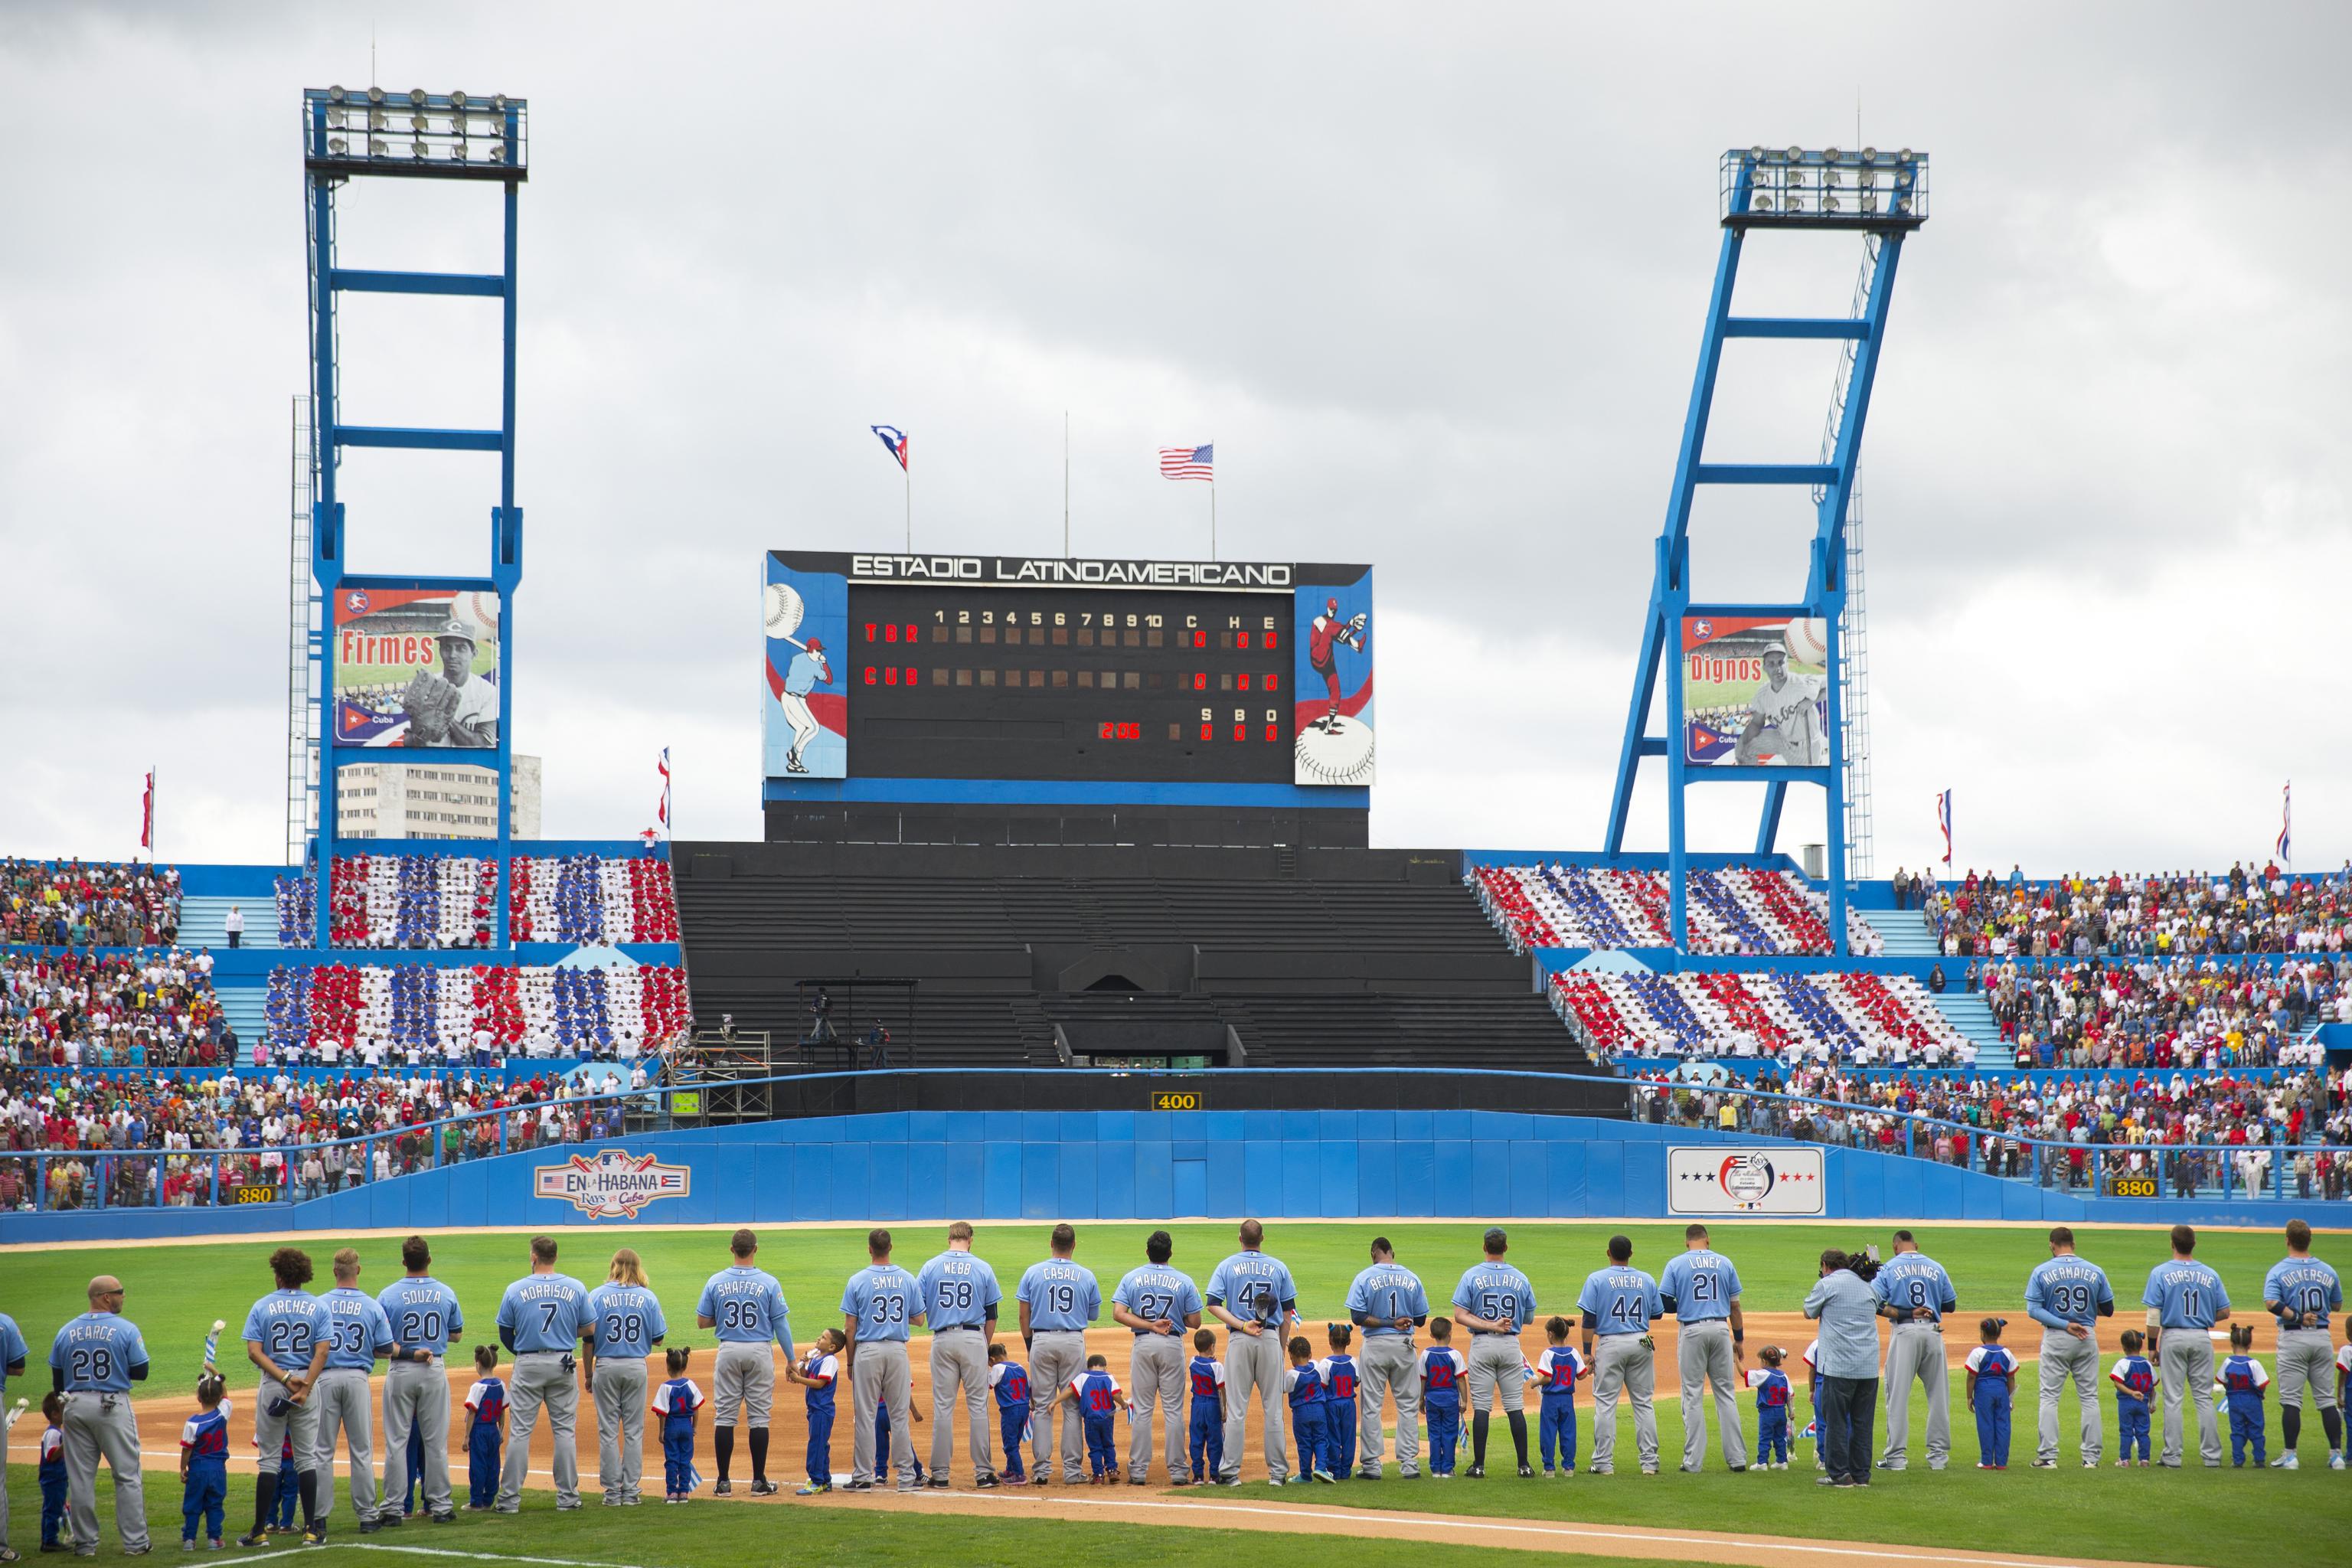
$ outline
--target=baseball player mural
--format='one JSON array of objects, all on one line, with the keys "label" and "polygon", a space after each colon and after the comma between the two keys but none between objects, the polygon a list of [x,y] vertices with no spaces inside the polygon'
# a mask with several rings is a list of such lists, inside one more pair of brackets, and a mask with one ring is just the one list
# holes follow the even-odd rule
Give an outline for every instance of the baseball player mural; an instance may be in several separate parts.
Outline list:
[{"label": "baseball player mural", "polygon": [[1353,583],[1318,584],[1310,576],[1328,568],[1301,568],[1301,582],[1295,592],[1299,620],[1295,637],[1299,667],[1295,676],[1299,696],[1295,707],[1295,782],[1301,784],[1360,785],[1374,782],[1373,687],[1370,637],[1371,575],[1368,568]]},{"label": "baseball player mural", "polygon": [[833,651],[848,646],[846,580],[839,574],[804,571],[787,565],[773,553],[766,557],[763,609],[765,640],[764,676],[772,699],[763,711],[763,749],[766,776],[846,777],[847,769],[845,683],[836,682]]},{"label": "baseball player mural", "polygon": [[1683,621],[1683,693],[1686,761],[1693,764],[1820,766],[1829,763],[1826,701],[1829,623],[1820,618],[1693,617]]},{"label": "baseball player mural", "polygon": [[500,601],[495,591],[427,585],[400,588],[346,586],[335,595],[334,659],[335,742],[342,745],[372,747],[493,749],[499,744]]}]

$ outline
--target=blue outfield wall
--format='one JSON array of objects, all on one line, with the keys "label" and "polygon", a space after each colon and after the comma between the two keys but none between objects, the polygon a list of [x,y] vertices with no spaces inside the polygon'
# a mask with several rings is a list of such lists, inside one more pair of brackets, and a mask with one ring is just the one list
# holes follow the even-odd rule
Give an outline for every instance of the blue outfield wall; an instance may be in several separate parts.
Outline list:
[{"label": "blue outfield wall", "polygon": [[[0,1215],[0,1244],[485,1226],[759,1224],[946,1218],[1144,1220],[1255,1215],[1266,1217],[1665,1218],[1669,1144],[1789,1144],[1787,1141],[1604,1120],[1485,1111],[1009,1111],[883,1113],[675,1131],[496,1157],[401,1177],[291,1206]],[[1901,1156],[1825,1147],[1826,1221],[1869,1219],[2274,1226],[2293,1213],[2326,1223],[2326,1205],[2316,1202],[2095,1199]],[[656,1200],[635,1220],[590,1220],[563,1200],[535,1195],[535,1172],[610,1147],[688,1168],[689,1192]]]}]

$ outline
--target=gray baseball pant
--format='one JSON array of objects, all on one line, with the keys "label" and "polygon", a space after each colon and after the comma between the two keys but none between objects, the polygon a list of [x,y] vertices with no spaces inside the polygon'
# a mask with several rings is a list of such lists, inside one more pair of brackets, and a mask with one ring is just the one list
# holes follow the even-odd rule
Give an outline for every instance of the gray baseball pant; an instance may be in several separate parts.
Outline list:
[{"label": "gray baseball pant", "polygon": [[[899,1491],[915,1491],[910,1420],[911,1377],[908,1344],[901,1341],[876,1341],[856,1344],[851,1372],[856,1423],[853,1447],[853,1482],[884,1483],[895,1473]],[[877,1407],[886,1404],[891,1414],[889,1471],[877,1473],[874,1430]]]},{"label": "gray baseball pant", "polygon": [[1621,1393],[1630,1395],[1634,1414],[1637,1457],[1643,1471],[1654,1470],[1658,1462],[1659,1446],[1654,1411],[1654,1352],[1647,1335],[1628,1334],[1602,1336],[1595,1343],[1593,1429],[1590,1470],[1603,1474],[1612,1472],[1616,1436],[1616,1407]]},{"label": "gray baseball pant", "polygon": [[396,1362],[390,1366],[383,1397],[383,1427],[387,1448],[383,1493],[388,1506],[394,1499],[404,1500],[408,1484],[406,1448],[412,1430],[417,1434],[423,1450],[422,1489],[425,1512],[431,1517],[452,1511],[447,1451],[449,1393],[443,1358],[436,1354],[429,1363]]},{"label": "gray baseball pant", "polygon": [[2327,1329],[2294,1329],[2279,1331],[2276,1342],[2276,1379],[2279,1405],[2302,1409],[2305,1385],[2313,1389],[2316,1409],[2326,1410],[2336,1408],[2334,1347]]},{"label": "gray baseball pant", "polygon": [[1262,1448],[1271,1481],[1279,1486],[1289,1475],[1283,1413],[1286,1406],[1286,1394],[1283,1385],[1285,1361],[1279,1331],[1270,1330],[1255,1336],[1235,1331],[1229,1333],[1226,1352],[1227,1413],[1223,1435],[1223,1476],[1239,1477],[1248,1407],[1254,1390],[1262,1408]]},{"label": "gray baseball pant", "polygon": [[1189,1475],[1190,1459],[1186,1451],[1188,1404],[1187,1355],[1180,1334],[1144,1333],[1135,1336],[1128,1388],[1136,1408],[1130,1417],[1129,1474],[1134,1484],[1144,1484],[1150,1467],[1153,1410],[1156,1402],[1162,1423],[1164,1457],[1170,1481]]},{"label": "gray baseball pant", "polygon": [[[0,1546],[6,1546],[10,1517],[5,1484],[0,1484]],[[11,1429],[0,1425],[0,1479],[4,1479],[6,1472],[8,1441]]]},{"label": "gray baseball pant", "polygon": [[331,1512],[335,1492],[335,1449],[339,1432],[347,1436],[350,1458],[350,1489],[354,1521],[363,1524],[375,1519],[377,1500],[373,1450],[373,1401],[369,1371],[356,1368],[331,1368],[322,1372],[310,1395],[310,1403],[319,1409],[313,1468],[318,1471],[317,1490],[318,1520],[325,1522]]},{"label": "gray baseball pant", "polygon": [[508,1383],[510,1416],[508,1447],[494,1506],[501,1512],[519,1512],[520,1493],[530,1465],[530,1443],[543,1405],[547,1413],[552,1438],[552,1469],[559,1509],[580,1506],[575,1437],[579,1389],[569,1352],[548,1351],[518,1353]]},{"label": "gray baseball pant", "polygon": [[713,1426],[735,1426],[740,1416],[748,1415],[745,1426],[762,1429],[770,1425],[775,1374],[772,1356],[768,1341],[720,1342],[713,1365]]},{"label": "gray baseball pant", "polygon": [[[281,1380],[265,1375],[258,1384],[255,1400],[255,1441],[265,1467],[275,1472],[276,1461],[268,1458],[278,1453],[289,1442],[299,1474],[315,1464],[314,1451],[319,1426],[319,1411],[315,1391],[301,1404],[292,1404],[290,1389]],[[270,1414],[272,1404],[285,1400],[289,1406],[281,1415]]]},{"label": "gray baseball pant", "polygon": [[593,1367],[593,1391],[599,1428],[599,1483],[605,1500],[617,1506],[638,1502],[644,1465],[644,1424],[646,1406],[646,1370],[642,1359],[625,1358],[599,1359]]},{"label": "gray baseball pant", "polygon": [[967,1415],[969,1455],[974,1480],[995,1474],[986,1336],[978,1329],[960,1328],[939,1331],[930,1337],[929,1373],[933,1388],[933,1434],[929,1468],[932,1479],[944,1481],[950,1478],[953,1442],[954,1403],[960,1391]]},{"label": "gray baseball pant", "polygon": [[1474,1334],[1470,1341],[1466,1361],[1467,1398],[1464,1405],[1465,1415],[1481,1412],[1507,1414],[1513,1410],[1523,1410],[1526,1359],[1515,1334]]},{"label": "gray baseball pant", "polygon": [[1681,1468],[1694,1473],[1702,1469],[1706,1437],[1706,1395],[1711,1385],[1719,1429],[1719,1447],[1726,1466],[1737,1471],[1749,1462],[1734,1389],[1738,1382],[1728,1320],[1717,1319],[1680,1324],[1677,1338],[1681,1412],[1685,1432]]},{"label": "gray baseball pant", "polygon": [[1370,1479],[1380,1477],[1385,1451],[1385,1426],[1382,1415],[1383,1397],[1392,1394],[1397,1407],[1397,1458],[1403,1476],[1416,1476],[1420,1451],[1420,1405],[1412,1337],[1401,1333],[1366,1335],[1360,1358],[1359,1472]]},{"label": "gray baseball pant", "polygon": [[2075,1338],[2068,1331],[2045,1327],[2038,1353],[2039,1413],[2037,1462],[2055,1463],[2060,1447],[2059,1405],[2067,1382],[2074,1384],[2080,1405],[2079,1433],[2081,1455],[2085,1465],[2095,1466],[2101,1458],[2103,1444],[2102,1414],[2098,1394],[2100,1352],[2095,1337]]},{"label": "gray baseball pant", "polygon": [[1881,1458],[1882,1467],[1898,1471],[1906,1468],[1911,1384],[1915,1378],[1925,1385],[1927,1400],[1927,1458],[1930,1469],[1945,1468],[1950,1444],[1948,1375],[1944,1343],[1938,1328],[1934,1324],[1915,1322],[1896,1325],[1890,1336],[1885,1372],[1886,1437]]},{"label": "gray baseball pant", "polygon": [[[1054,1417],[1054,1405],[1071,1380],[1085,1372],[1086,1351],[1083,1332],[1068,1331],[1034,1333],[1031,1343],[1029,1378],[1033,1409],[1031,1473],[1034,1480],[1052,1476],[1047,1456],[1058,1424],[1061,1480],[1075,1485],[1081,1478],[1083,1418],[1075,1405],[1062,1405],[1057,1424]],[[1046,1402],[1043,1412],[1037,1409],[1039,1400]]]},{"label": "gray baseball pant", "polygon": [[101,1455],[113,1476],[115,1525],[121,1546],[129,1552],[145,1552],[151,1543],[143,1508],[143,1485],[137,1428],[129,1395],[82,1392],[65,1394],[62,1421],[64,1461],[68,1485],[68,1521],[73,1549],[78,1555],[94,1553],[100,1542],[95,1488],[97,1469]]},{"label": "gray baseball pant", "polygon": [[2160,1463],[2177,1468],[2182,1461],[2185,1440],[2183,1399],[2193,1398],[2196,1409],[2201,1455],[2207,1466],[2217,1467],[2222,1462],[2222,1446],[2214,1402],[2214,1359],[2208,1330],[2196,1328],[2162,1330],[2160,1344],[2160,1377],[2163,1394],[2163,1437]]}]

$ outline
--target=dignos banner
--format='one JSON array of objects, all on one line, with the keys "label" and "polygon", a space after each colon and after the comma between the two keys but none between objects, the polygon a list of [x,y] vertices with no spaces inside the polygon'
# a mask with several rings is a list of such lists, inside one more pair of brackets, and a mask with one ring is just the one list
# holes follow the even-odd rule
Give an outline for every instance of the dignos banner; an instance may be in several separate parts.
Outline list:
[{"label": "dignos banner", "polygon": [[592,1156],[573,1155],[563,1164],[534,1167],[534,1193],[537,1197],[567,1202],[590,1219],[633,1219],[648,1205],[659,1199],[686,1196],[690,1191],[690,1169],[685,1165],[661,1163],[656,1154],[633,1155],[622,1149],[607,1148]]},{"label": "dignos banner", "polygon": [[1667,1152],[1668,1215],[1758,1215],[1818,1216],[1824,1213],[1822,1152],[1817,1148],[1777,1145],[1750,1146],[1672,1146]]}]

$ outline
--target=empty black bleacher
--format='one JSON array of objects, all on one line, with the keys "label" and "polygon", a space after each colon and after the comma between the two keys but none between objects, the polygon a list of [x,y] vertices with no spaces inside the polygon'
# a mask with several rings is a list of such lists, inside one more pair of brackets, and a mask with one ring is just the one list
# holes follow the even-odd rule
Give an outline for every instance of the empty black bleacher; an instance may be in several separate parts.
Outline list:
[{"label": "empty black bleacher", "polygon": [[785,1042],[805,1033],[804,983],[827,982],[840,1034],[856,1038],[879,1017],[895,1034],[898,1065],[1052,1066],[1065,1055],[1204,1057],[1220,1063],[1266,1067],[1455,1066],[1585,1072],[1591,1066],[1533,985],[1528,961],[1510,956],[1460,880],[1451,852],[678,844],[674,854],[686,959],[698,1017],[708,1025],[723,1010]]}]

